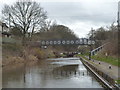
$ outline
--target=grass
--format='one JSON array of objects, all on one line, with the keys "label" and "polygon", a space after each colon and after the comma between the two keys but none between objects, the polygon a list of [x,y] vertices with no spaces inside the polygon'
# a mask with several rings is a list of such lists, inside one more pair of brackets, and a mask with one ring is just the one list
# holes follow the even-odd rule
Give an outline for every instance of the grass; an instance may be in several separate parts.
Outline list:
[{"label": "grass", "polygon": [[92,56],[92,60],[93,59],[105,62],[113,65],[118,66],[120,67],[120,63],[119,59],[111,56],[106,57],[102,55],[94,55],[96,56]]},{"label": "grass", "polygon": [[86,59],[86,60],[90,60],[84,56],[86,56],[86,54],[78,54],[75,56],[79,56]]},{"label": "grass", "polygon": [[120,84],[120,80],[116,80],[117,84]]},{"label": "grass", "polygon": [[[99,60],[97,61],[102,61],[113,65],[118,66],[120,67],[120,59],[119,61],[120,58],[115,57],[117,58],[110,56],[106,57],[102,55],[96,55],[91,57],[93,58],[91,59]],[[89,56],[85,54],[83,55],[79,54],[75,56],[80,56],[86,59],[87,60],[89,59],[84,56]]]},{"label": "grass", "polygon": [[59,56],[64,57],[67,55],[62,54]]}]

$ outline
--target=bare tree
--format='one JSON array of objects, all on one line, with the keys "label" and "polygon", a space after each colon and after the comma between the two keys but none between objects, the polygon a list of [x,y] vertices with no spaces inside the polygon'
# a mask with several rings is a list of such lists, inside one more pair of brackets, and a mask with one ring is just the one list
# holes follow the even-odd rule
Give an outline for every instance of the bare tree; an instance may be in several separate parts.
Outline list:
[{"label": "bare tree", "polygon": [[44,32],[49,31],[49,30],[51,26],[51,22],[52,24],[51,20],[46,20],[46,21],[41,28],[40,31]]},{"label": "bare tree", "polygon": [[58,23],[54,20],[55,21],[50,20],[46,20],[46,22],[44,23],[39,31],[40,32],[45,32],[50,31],[51,27],[58,25],[56,24]]},{"label": "bare tree", "polygon": [[21,32],[22,30],[23,36],[23,43],[25,43],[26,33],[27,35],[30,30],[31,32],[31,36],[32,36],[36,28],[37,29],[41,28],[41,27],[44,23],[47,18],[46,11],[44,11],[44,9],[40,7],[40,4],[36,2],[25,2],[21,1],[23,2],[17,2],[10,6],[9,5],[5,5],[2,11],[4,20],[7,24],[9,20],[11,22],[11,26],[20,28]]}]

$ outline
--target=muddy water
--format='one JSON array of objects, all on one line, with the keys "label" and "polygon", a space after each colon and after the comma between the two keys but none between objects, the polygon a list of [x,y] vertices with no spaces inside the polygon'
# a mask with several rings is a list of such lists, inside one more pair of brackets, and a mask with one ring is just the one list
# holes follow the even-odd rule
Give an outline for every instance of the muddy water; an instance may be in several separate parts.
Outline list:
[{"label": "muddy water", "polygon": [[78,59],[80,58],[58,58],[56,59],[51,59],[43,60],[40,62],[31,66],[25,65],[17,70],[15,69],[11,71],[4,71],[3,69],[3,79],[2,84],[3,82],[3,88],[102,88],[102,87],[99,83],[89,72],[84,66],[80,60]]}]

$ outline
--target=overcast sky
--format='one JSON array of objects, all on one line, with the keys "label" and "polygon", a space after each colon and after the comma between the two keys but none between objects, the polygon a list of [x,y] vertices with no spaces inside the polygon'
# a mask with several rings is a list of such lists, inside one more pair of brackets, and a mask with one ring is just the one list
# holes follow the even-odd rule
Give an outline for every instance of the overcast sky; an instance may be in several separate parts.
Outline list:
[{"label": "overcast sky", "polygon": [[[117,18],[117,10],[118,4],[117,4],[119,0],[43,0],[36,0],[40,2],[42,7],[46,10],[48,14],[48,18],[51,20],[55,20],[57,23],[58,24],[66,25],[67,26],[71,29],[81,38],[81,37],[85,37],[87,34],[91,29],[91,28],[95,29],[100,27],[103,26],[109,26],[111,23],[116,22]],[[0,0],[0,11],[2,8],[4,3],[5,4],[11,4],[17,0]]]}]

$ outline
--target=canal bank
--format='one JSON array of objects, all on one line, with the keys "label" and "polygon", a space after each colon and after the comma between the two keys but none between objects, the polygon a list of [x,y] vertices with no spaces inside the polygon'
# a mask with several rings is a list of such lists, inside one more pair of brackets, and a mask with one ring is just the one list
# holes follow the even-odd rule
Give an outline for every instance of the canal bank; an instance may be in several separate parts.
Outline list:
[{"label": "canal bank", "polygon": [[120,89],[117,84],[116,84],[114,79],[109,76],[108,74],[104,73],[104,71],[103,71],[99,68],[97,67],[99,66],[95,65],[92,61],[89,61],[85,59],[82,57],[80,57],[80,59],[84,65],[88,68],[99,81],[102,82],[102,83],[105,87],[110,89],[113,90],[118,89],[119,90]]}]

